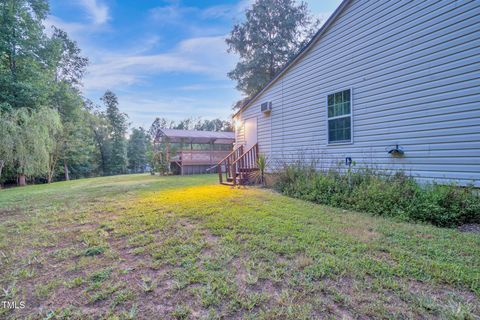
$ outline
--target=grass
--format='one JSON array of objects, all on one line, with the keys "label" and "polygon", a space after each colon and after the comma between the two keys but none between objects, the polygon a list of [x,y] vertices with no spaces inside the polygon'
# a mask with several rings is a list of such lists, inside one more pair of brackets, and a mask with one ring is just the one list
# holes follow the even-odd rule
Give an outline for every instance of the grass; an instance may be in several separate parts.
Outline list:
[{"label": "grass", "polygon": [[480,236],[453,230],[402,222],[314,204],[286,197],[264,189],[250,188],[235,189],[217,185],[215,176],[164,177],[144,175],[130,175],[65,182],[0,191],[0,289],[0,301],[24,301],[24,309],[0,309],[0,319],[146,319],[153,318],[176,319],[306,319],[351,318],[431,318],[474,319],[480,317]]}]

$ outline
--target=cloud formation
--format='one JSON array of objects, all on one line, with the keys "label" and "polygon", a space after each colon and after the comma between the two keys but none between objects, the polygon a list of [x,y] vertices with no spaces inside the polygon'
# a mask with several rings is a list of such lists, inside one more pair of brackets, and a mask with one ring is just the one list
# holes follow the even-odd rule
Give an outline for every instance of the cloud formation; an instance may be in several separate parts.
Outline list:
[{"label": "cloud formation", "polygon": [[214,37],[202,37],[192,38],[182,41],[171,51],[164,53],[149,55],[136,54],[130,55],[111,55],[103,57],[101,61],[93,64],[89,68],[84,82],[86,90],[104,90],[110,88],[120,87],[140,83],[147,80],[149,76],[172,72],[179,73],[193,73],[206,75],[210,77],[219,79],[224,78],[226,74],[232,67],[235,62],[235,58],[231,55],[227,54],[224,36],[218,36]]},{"label": "cloud formation", "polygon": [[229,20],[240,17],[243,13],[253,2],[253,0],[243,0],[235,4],[226,4],[216,5],[204,8],[200,8],[192,6],[183,6],[178,3],[180,2],[173,2],[168,5],[156,7],[150,10],[150,16],[155,21],[162,24],[177,24],[189,20],[193,17],[200,20],[219,19],[225,19]]},{"label": "cloud formation", "polygon": [[78,0],[80,5],[86,10],[92,22],[96,25],[100,25],[104,24],[110,20],[109,11],[109,10],[108,6],[96,0]]},{"label": "cloud formation", "polygon": [[[52,0],[63,4],[57,8],[66,8],[68,13],[63,16],[61,11],[52,12],[45,24],[46,26],[55,25],[68,32],[72,39],[76,40],[91,62],[84,80],[84,92],[87,97],[101,104],[98,99],[106,89],[111,89],[118,95],[121,110],[128,113],[133,125],[149,126],[157,115],[177,120],[187,117],[226,118],[230,115],[232,105],[242,95],[234,89],[235,83],[225,75],[234,67],[237,57],[228,53],[224,39],[234,23],[244,20],[244,12],[255,0],[238,0],[234,3],[224,4],[220,0],[214,5],[200,7],[200,0],[193,5],[185,5],[181,0],[165,0],[156,2],[157,6],[152,9],[150,1],[116,1],[116,5],[111,7],[107,5],[112,0]],[[325,7],[325,1],[307,0],[316,14],[325,17],[327,12],[335,8],[334,4]],[[72,12],[80,11],[73,21],[70,17]],[[328,2],[340,2],[340,0],[324,0]]]}]

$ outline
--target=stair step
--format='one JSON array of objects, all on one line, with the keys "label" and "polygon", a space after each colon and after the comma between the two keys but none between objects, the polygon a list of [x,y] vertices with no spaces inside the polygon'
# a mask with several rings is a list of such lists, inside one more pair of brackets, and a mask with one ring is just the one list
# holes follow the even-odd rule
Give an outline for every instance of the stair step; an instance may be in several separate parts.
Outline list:
[{"label": "stair step", "polygon": [[259,168],[239,168],[239,172],[244,172],[242,173],[249,172],[254,172],[259,171]]}]

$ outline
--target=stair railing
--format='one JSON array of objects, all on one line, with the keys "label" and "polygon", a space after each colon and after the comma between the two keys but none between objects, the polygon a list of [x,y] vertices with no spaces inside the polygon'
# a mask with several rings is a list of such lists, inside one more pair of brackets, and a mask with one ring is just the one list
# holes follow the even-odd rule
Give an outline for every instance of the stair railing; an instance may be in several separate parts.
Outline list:
[{"label": "stair railing", "polygon": [[231,179],[235,180],[235,175],[232,175],[231,166],[232,163],[240,157],[243,153],[243,147],[241,144],[239,147],[235,149],[217,164],[218,173],[219,177],[219,181],[222,185],[224,176],[225,173],[225,181],[227,181]]},{"label": "stair railing", "polygon": [[257,159],[258,161],[258,156],[259,152],[258,143],[257,143],[240,156],[239,158],[232,162],[230,169],[231,175],[233,178],[233,185],[236,186],[238,182],[241,186],[242,185],[247,183],[252,173],[252,169],[258,168]]}]

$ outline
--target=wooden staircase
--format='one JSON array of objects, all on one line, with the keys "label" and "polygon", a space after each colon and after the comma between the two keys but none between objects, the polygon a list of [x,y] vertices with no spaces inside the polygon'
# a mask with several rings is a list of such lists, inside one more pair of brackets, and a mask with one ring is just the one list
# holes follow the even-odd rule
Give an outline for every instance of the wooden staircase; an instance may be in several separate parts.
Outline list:
[{"label": "wooden staircase", "polygon": [[245,185],[254,183],[254,177],[259,170],[257,162],[259,153],[258,144],[256,144],[244,152],[243,145],[233,151],[225,158],[217,164],[220,184],[235,186]]}]

